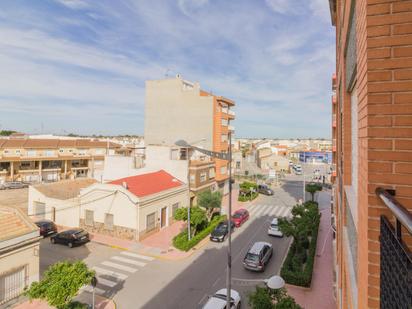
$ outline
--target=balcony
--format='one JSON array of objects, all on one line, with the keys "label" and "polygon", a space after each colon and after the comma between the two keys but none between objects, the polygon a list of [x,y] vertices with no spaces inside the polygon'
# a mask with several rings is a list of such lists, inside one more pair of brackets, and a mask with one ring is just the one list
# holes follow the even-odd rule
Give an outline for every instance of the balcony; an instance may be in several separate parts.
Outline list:
[{"label": "balcony", "polygon": [[336,147],[337,149],[336,144],[336,140],[334,137],[332,140],[332,151],[335,152],[336,152]]},{"label": "balcony", "polygon": [[[403,236],[407,238],[412,235],[412,214],[400,203],[394,197],[395,191],[376,188],[376,194],[391,212],[393,219],[381,214],[380,229],[380,308],[408,308],[412,307],[412,255],[407,243],[403,241]],[[391,222],[395,222],[394,227]]]},{"label": "balcony", "polygon": [[332,103],[334,104],[338,103],[337,102],[336,94],[335,94],[333,95],[332,96]]},{"label": "balcony", "polygon": [[336,116],[334,113],[332,116],[332,127],[335,128],[336,128]]},{"label": "balcony", "polygon": [[229,125],[228,128],[229,131],[234,132],[235,131],[235,127],[231,125]]},{"label": "balcony", "polygon": [[231,110],[228,110],[228,114],[230,119],[234,119],[235,117],[235,112]]}]

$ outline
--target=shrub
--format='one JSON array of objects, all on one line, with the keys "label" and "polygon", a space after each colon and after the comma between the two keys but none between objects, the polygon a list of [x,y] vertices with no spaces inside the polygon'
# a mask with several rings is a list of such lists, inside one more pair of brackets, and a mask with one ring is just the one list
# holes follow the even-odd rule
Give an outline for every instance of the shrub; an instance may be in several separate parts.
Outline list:
[{"label": "shrub", "polygon": [[[308,226],[311,228],[308,231],[311,236],[310,242],[307,237],[296,237],[293,242],[290,248],[287,256],[281,269],[281,275],[287,283],[300,286],[309,287],[311,283],[316,249],[318,232],[320,220],[320,215],[317,209],[317,203],[313,202],[308,202],[304,204],[308,209],[306,213],[310,220],[303,220],[302,223],[306,226],[298,226],[304,229]],[[304,214],[301,211],[300,214]]]},{"label": "shrub", "polygon": [[207,227],[200,231],[193,237],[189,241],[188,239],[187,230],[184,231],[180,233],[173,238],[173,246],[178,249],[183,251],[187,251],[189,250],[196,245],[202,240],[209,235],[218,224],[226,219],[225,215],[221,216],[215,216],[211,221]]}]

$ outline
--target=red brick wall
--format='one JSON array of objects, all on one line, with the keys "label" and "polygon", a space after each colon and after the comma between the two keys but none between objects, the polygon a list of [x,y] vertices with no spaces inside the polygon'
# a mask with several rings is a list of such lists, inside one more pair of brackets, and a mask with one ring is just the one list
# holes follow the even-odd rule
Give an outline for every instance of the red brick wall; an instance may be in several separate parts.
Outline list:
[{"label": "red brick wall", "polygon": [[[382,213],[391,218],[391,213],[375,195],[375,189],[379,186],[395,189],[397,198],[401,203],[412,211],[412,1],[390,0],[356,0],[357,58],[357,78],[356,85],[358,100],[358,218],[357,226],[358,240],[358,308],[379,308],[379,279],[380,263],[379,240],[379,218]],[[344,168],[336,173],[344,175],[342,180],[346,185],[351,183],[351,147],[350,130],[351,126],[350,113],[350,94],[345,92],[342,101],[337,90],[338,107],[343,106],[344,116],[341,130],[339,116],[337,127],[337,166],[339,170],[339,162],[343,161]],[[337,85],[346,90],[344,54],[351,0],[338,1],[336,26],[337,34]],[[346,270],[341,233],[341,226],[337,225],[337,251],[339,278],[338,286],[343,288],[343,305],[346,298],[350,299],[349,290],[350,284]],[[339,138],[343,140],[343,149],[340,148]],[[411,247],[412,240],[408,237],[406,240]],[[345,214],[336,213],[341,217]],[[340,7],[345,3],[345,8]],[[337,193],[340,187],[336,187]]]}]

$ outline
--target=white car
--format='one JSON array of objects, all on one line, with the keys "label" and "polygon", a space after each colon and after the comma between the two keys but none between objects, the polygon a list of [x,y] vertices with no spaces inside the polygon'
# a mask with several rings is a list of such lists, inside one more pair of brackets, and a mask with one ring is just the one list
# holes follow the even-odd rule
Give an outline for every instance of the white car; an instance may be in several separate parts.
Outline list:
[{"label": "white car", "polygon": [[269,227],[268,230],[268,235],[274,236],[283,237],[283,233],[279,230],[278,223],[278,218],[274,218],[271,222]]},{"label": "white car", "polygon": [[[207,302],[203,307],[203,309],[225,309],[226,307],[226,298],[227,294],[226,289],[221,289],[216,292],[213,296],[210,296]],[[241,299],[240,295],[237,291],[233,290],[231,290],[231,309],[237,309],[241,308]]]}]

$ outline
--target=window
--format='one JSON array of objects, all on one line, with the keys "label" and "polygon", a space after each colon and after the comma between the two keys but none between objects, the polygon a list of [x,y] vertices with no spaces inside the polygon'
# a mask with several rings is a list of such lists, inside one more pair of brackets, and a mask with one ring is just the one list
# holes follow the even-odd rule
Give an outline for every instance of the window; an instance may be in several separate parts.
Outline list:
[{"label": "window", "polygon": [[226,166],[222,166],[220,169],[220,173],[223,175],[227,173],[227,167]]},{"label": "window", "polygon": [[62,153],[64,152],[64,149],[59,149],[59,152]]},{"label": "window", "polygon": [[52,150],[45,150],[44,153],[46,157],[50,157],[54,156],[54,151]]},{"label": "window", "polygon": [[207,180],[207,176],[206,172],[204,172],[200,174],[200,182],[205,182]]},{"label": "window", "polygon": [[178,153],[179,155],[178,149],[171,149],[171,160],[178,160]]},{"label": "window", "polygon": [[228,135],[226,134],[222,134],[221,137],[221,142],[227,142],[228,140]]},{"label": "window", "polygon": [[113,214],[105,213],[105,218],[104,220],[105,228],[109,230],[113,230],[114,221],[114,217]]},{"label": "window", "polygon": [[172,215],[174,219],[176,212],[179,207],[179,203],[176,203],[172,205]]},{"label": "window", "polygon": [[17,149],[15,152],[16,154],[20,154],[21,151]]},{"label": "window", "polygon": [[195,183],[195,175],[191,174],[190,177],[190,183],[193,184]]},{"label": "window", "polygon": [[30,162],[26,161],[24,161],[20,163],[20,167],[23,168],[27,168],[31,166]]},{"label": "window", "polygon": [[9,152],[9,150],[4,150],[4,154],[8,154]]},{"label": "window", "polygon": [[94,222],[94,212],[91,210],[85,210],[85,225],[93,226]]},{"label": "window", "polygon": [[105,149],[99,148],[100,149],[96,149],[95,153],[97,154],[101,154],[100,155],[105,153]]},{"label": "window", "polygon": [[146,231],[150,231],[154,229],[155,229],[156,225],[155,227],[156,212],[152,213],[148,215],[147,214],[146,223]]},{"label": "window", "polygon": [[358,102],[357,93],[355,89],[351,94],[351,145],[352,143],[351,152],[351,171],[352,187],[354,191],[355,195],[357,195],[358,183],[357,184],[358,178]]},{"label": "window", "polygon": [[228,120],[223,118],[221,120],[221,124],[224,126],[228,126]]},{"label": "window", "polygon": [[215,169],[214,168],[210,168],[209,171],[209,178],[214,178],[215,176]]},{"label": "window", "polygon": [[86,155],[87,154],[87,150],[85,149],[78,149],[78,154],[81,155]]}]

